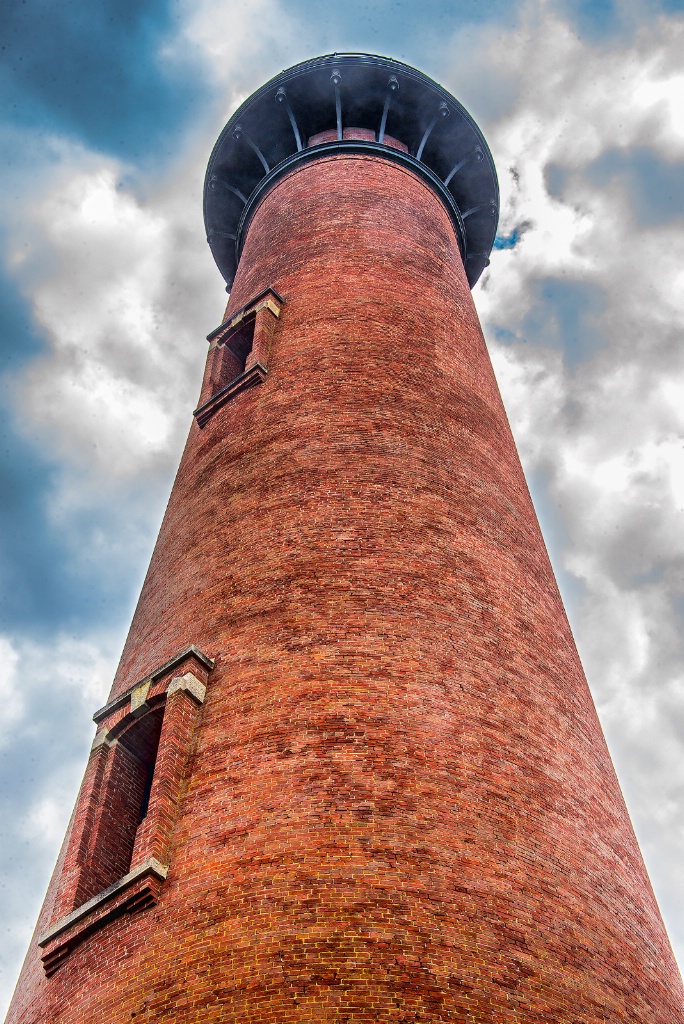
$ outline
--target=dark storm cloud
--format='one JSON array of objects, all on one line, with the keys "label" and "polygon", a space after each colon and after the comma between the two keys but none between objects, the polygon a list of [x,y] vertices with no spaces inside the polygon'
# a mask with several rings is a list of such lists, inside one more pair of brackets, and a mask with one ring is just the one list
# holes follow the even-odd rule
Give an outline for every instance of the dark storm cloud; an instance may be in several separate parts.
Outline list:
[{"label": "dark storm cloud", "polygon": [[[0,549],[0,631],[26,630],[35,638],[45,637],[57,629],[84,633],[95,623],[107,619],[114,625],[125,620],[131,609],[131,574],[140,575],[138,561],[150,547],[147,533],[140,524],[136,543],[136,528],[131,522],[131,508],[112,508],[109,515],[105,503],[88,509],[73,509],[67,528],[63,523],[55,523],[49,512],[59,468],[55,463],[43,458],[33,445],[16,436],[13,423],[6,410],[0,409],[0,492],[3,496],[0,506],[0,534],[13,540]],[[127,544],[121,542],[122,530],[129,534]]]},{"label": "dark storm cloud", "polygon": [[[0,405],[0,492],[4,496],[0,505],[0,536],[13,538],[11,545],[3,544],[0,550],[0,629],[27,623],[44,623],[47,630],[77,603],[68,571],[69,553],[45,520],[46,492],[54,464],[42,457],[39,449],[16,435],[16,424],[6,405]],[[28,313],[16,292],[16,284],[0,274],[0,307],[2,311],[3,328],[0,334],[0,359],[3,370],[16,370],[42,348],[42,342],[31,327]],[[11,381],[5,376],[5,396],[11,389]]]},{"label": "dark storm cloud", "polygon": [[668,159],[648,146],[635,145],[627,149],[614,147],[608,149],[579,172],[557,164],[549,164],[545,170],[545,180],[549,195],[560,200],[566,200],[571,190],[586,184],[605,190],[619,189],[624,191],[632,219],[637,227],[655,227],[670,224],[676,219],[684,217],[684,162]]},{"label": "dark storm cloud", "polygon": [[605,337],[597,326],[597,318],[606,307],[606,296],[601,287],[593,283],[569,280],[559,277],[546,277],[535,281],[531,286],[531,308],[522,321],[518,333],[519,340],[560,349],[569,365],[573,366],[585,359],[597,348],[605,342]]},{"label": "dark storm cloud", "polygon": [[165,72],[157,53],[174,24],[168,0],[98,0],[94,4],[77,0],[17,0],[1,5],[0,30],[2,49],[0,87],[5,97],[4,117],[41,130],[68,132],[95,148],[127,156],[141,156],[154,147],[168,153],[167,138],[199,100],[205,86],[197,69],[192,77],[175,67],[173,76]]},{"label": "dark storm cloud", "polygon": [[107,614],[117,621],[130,609],[129,574],[137,559],[132,553],[130,562],[123,551],[115,552],[122,519],[115,505],[108,515],[106,506],[74,510],[67,528],[55,523],[50,511],[60,467],[58,461],[45,455],[40,447],[16,432],[16,417],[21,418],[21,409],[13,400],[13,375],[40,353],[44,345],[32,327],[27,309],[16,293],[16,285],[0,273],[0,306],[4,328],[0,334],[0,365],[3,371],[3,399],[0,403],[0,536],[13,540],[0,546],[0,631],[27,627],[35,637],[48,635],[55,627],[84,629]]},{"label": "dark storm cloud", "polygon": [[612,149],[604,153],[595,161],[587,167],[585,173],[590,182],[601,188],[623,188],[627,191],[630,210],[638,227],[671,224],[674,219],[684,217],[684,161],[665,161],[660,155],[645,147],[633,147],[627,151]]}]

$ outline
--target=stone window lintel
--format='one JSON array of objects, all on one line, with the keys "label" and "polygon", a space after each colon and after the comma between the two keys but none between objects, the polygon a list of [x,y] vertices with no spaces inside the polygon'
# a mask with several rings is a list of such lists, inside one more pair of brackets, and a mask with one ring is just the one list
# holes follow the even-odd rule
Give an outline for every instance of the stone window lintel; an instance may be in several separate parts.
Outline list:
[{"label": "stone window lintel", "polygon": [[268,309],[275,317],[279,319],[281,309],[284,304],[284,300],[275,289],[268,287],[253,298],[207,336],[207,340],[213,345],[221,343],[229,332],[240,325],[248,316],[258,313],[263,309]]},{"label": "stone window lintel", "polygon": [[123,707],[132,697],[133,692],[144,686],[153,683],[162,676],[171,672],[177,665],[193,656],[201,666],[211,672],[215,662],[194,645],[190,645],[150,674],[134,684],[107,704],[94,713],[93,720],[98,724],[106,718],[113,712]]}]

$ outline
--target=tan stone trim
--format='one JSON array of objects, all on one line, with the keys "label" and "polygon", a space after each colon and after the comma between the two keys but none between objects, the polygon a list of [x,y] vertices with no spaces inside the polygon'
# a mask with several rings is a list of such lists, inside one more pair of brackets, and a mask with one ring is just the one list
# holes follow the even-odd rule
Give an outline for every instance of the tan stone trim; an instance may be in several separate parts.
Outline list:
[{"label": "tan stone trim", "polygon": [[220,343],[228,332],[237,327],[247,317],[257,313],[266,308],[277,318],[279,318],[281,309],[285,301],[273,288],[269,287],[260,293],[242,307],[229,319],[223,322],[206,337],[212,346]]},{"label": "tan stone trim", "polygon": [[111,734],[106,729],[98,732],[95,737],[92,744],[90,753],[92,754],[104,747],[110,748],[116,744],[116,739],[112,738]]},{"label": "tan stone trim", "polygon": [[190,645],[164,664],[142,679],[138,681],[121,694],[114,698],[107,704],[94,713],[93,719],[97,724],[112,712],[122,707],[131,697],[132,691],[148,682],[153,682],[161,676],[173,670],[174,667],[189,657],[194,657],[206,668],[210,671],[214,668],[215,662],[194,645]]},{"label": "tan stone trim", "polygon": [[149,706],[147,703],[147,698],[152,682],[151,677],[136,685],[132,690],[130,696],[131,703],[130,710],[131,714],[135,717],[139,717],[149,710]]},{"label": "tan stone trim", "polygon": [[206,687],[193,673],[189,672],[181,676],[174,677],[167,688],[167,697],[178,691],[186,691],[199,705],[203,704],[206,696]]}]

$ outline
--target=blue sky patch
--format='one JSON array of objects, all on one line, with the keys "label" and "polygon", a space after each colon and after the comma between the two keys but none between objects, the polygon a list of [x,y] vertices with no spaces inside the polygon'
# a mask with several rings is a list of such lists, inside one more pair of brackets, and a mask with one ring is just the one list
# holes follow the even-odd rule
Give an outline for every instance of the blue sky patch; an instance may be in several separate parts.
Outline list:
[{"label": "blue sky patch", "polygon": [[516,228],[507,236],[497,235],[494,241],[493,248],[496,250],[502,250],[511,249],[515,247],[519,241],[521,236],[518,228]]},{"label": "blue sky patch", "polygon": [[661,14],[677,12],[684,9],[684,0],[648,0],[647,4],[637,3],[626,3],[622,0],[558,0],[557,5],[563,14],[588,41],[601,42],[613,37],[632,33],[637,25],[643,23],[646,13],[653,22]]}]

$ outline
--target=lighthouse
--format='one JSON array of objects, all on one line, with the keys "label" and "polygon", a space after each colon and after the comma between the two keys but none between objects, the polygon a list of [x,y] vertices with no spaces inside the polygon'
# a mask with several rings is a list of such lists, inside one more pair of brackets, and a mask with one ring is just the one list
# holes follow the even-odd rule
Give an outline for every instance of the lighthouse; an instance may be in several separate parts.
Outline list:
[{"label": "lighthouse", "polygon": [[205,375],[185,449],[109,699],[95,714],[95,737],[76,805],[7,1020],[13,1024],[171,1023],[272,1024],[386,1022],[521,1024],[676,1024],[684,1019],[684,992],[562,606],[471,297],[495,239],[499,192],[492,157],[479,128],[455,98],[421,73],[392,59],[336,53],[285,70],[247,99],[223,129],[208,163],[204,212],[208,243],[230,295],[223,321],[209,332]]}]

